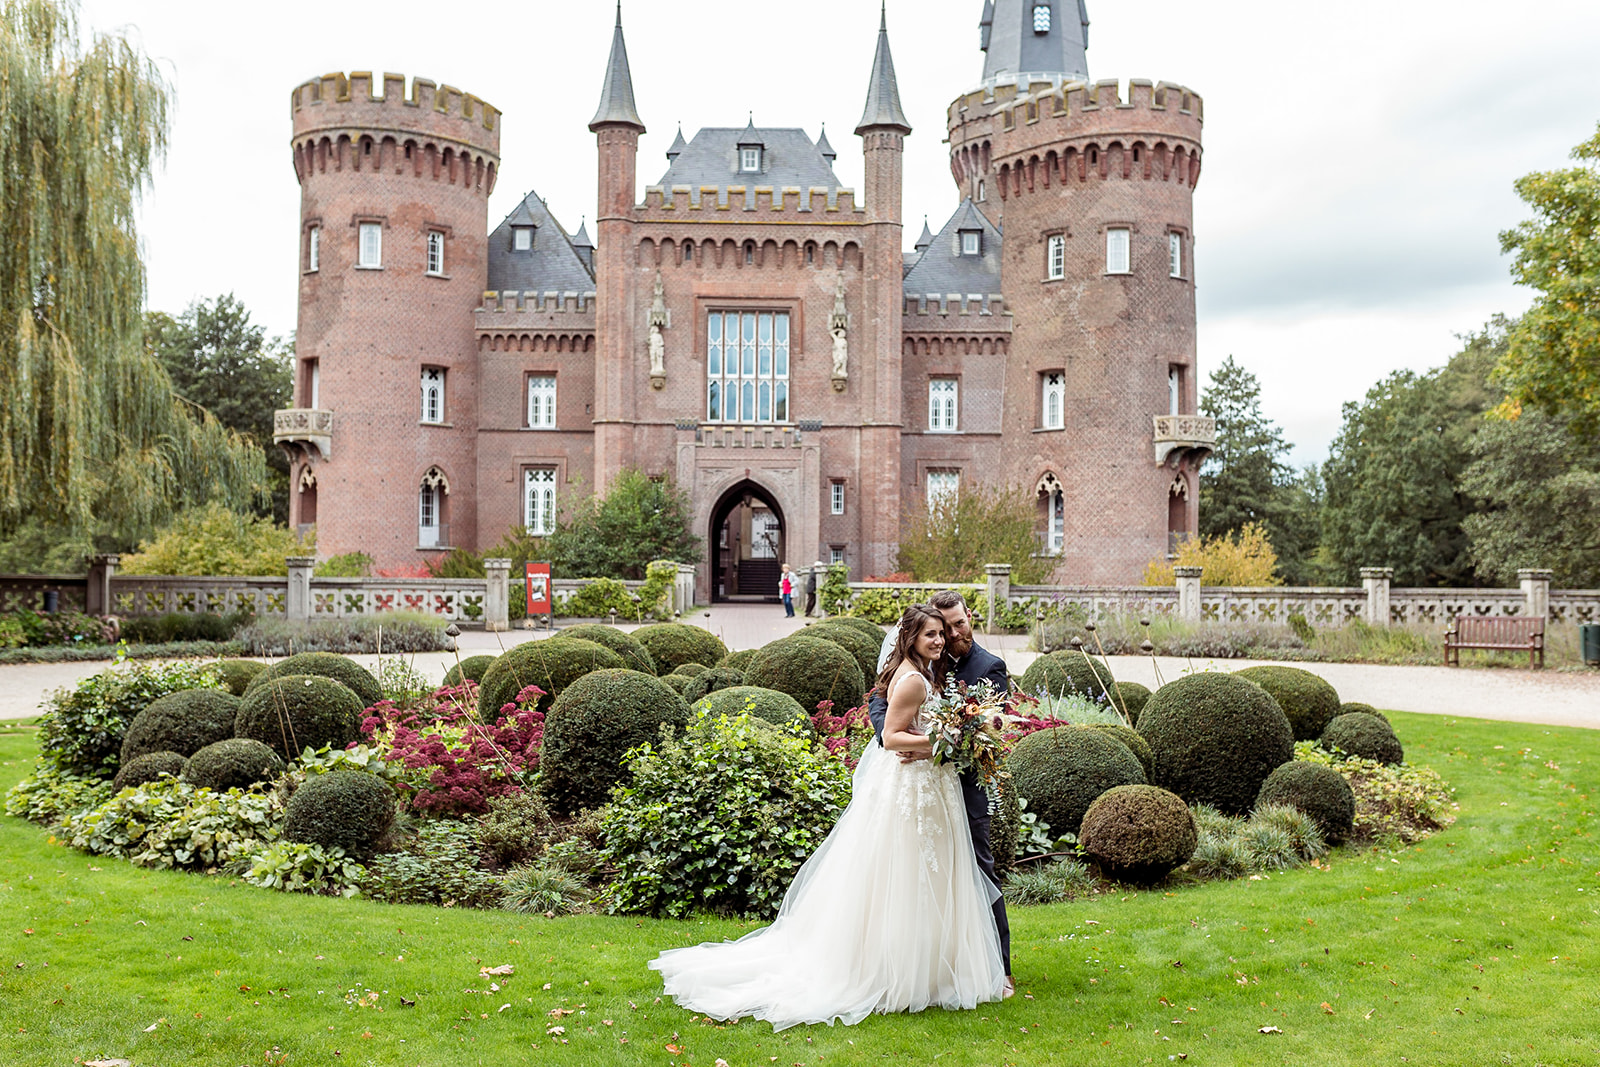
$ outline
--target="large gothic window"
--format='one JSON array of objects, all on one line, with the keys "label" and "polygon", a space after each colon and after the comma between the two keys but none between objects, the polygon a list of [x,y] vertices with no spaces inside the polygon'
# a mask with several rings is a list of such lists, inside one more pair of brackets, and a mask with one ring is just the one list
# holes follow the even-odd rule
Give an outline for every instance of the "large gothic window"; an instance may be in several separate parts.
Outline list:
[{"label": "large gothic window", "polygon": [[548,536],[554,532],[556,516],[556,473],[554,468],[528,468],[525,472],[525,525],[529,534],[536,536]]},{"label": "large gothic window", "polygon": [[724,312],[710,312],[707,321],[707,420],[712,422],[781,423],[790,421],[789,398],[790,320],[788,312]]}]

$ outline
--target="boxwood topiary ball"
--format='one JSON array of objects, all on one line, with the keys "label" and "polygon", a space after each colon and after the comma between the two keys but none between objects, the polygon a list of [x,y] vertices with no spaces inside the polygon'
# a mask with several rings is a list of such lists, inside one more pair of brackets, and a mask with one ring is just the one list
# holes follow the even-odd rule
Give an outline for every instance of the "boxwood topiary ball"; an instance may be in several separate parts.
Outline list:
[{"label": "boxwood topiary ball", "polygon": [[512,647],[499,657],[484,675],[479,690],[479,718],[488,723],[493,723],[524,688],[536,685],[546,693],[538,702],[538,710],[547,712],[561,692],[575,680],[593,671],[623,668],[624,662],[618,654],[594,642],[561,636],[549,639],[532,641]]},{"label": "boxwood topiary ball", "polygon": [[359,730],[365,710],[360,698],[342,683],[321,675],[290,675],[269,678],[253,685],[241,702],[235,721],[234,736],[259,741],[269,746],[285,760],[294,760],[307,748],[343,748],[359,738]]},{"label": "boxwood topiary ball", "polygon": [[1258,808],[1271,804],[1283,804],[1294,808],[1316,821],[1327,844],[1335,845],[1343,841],[1351,831],[1356,808],[1356,800],[1352,787],[1338,771],[1324,764],[1295,760],[1284,764],[1272,772],[1263,785],[1255,803]]},{"label": "boxwood topiary ball", "polygon": [[740,671],[741,673],[747,670],[749,662],[753,659],[756,653],[757,649],[743,649],[729,653],[716,666]]},{"label": "boxwood topiary ball", "polygon": [[496,657],[488,654],[469,657],[450,667],[441,683],[443,688],[455,688],[462,685],[464,679],[480,683],[489,667],[493,664]]},{"label": "boxwood topiary ball", "polygon": [[1104,723],[1088,724],[1088,728],[1103,731],[1127,747],[1139,762],[1148,782],[1153,773],[1153,755],[1149,745],[1135,729],[1121,724]]},{"label": "boxwood topiary ball", "polygon": [[235,738],[217,742],[198,751],[188,760],[183,777],[192,784],[221,792],[234,788],[247,789],[256,784],[276,779],[285,770],[285,763],[273,749],[259,741],[246,738]]},{"label": "boxwood topiary ball", "polygon": [[312,652],[294,655],[271,666],[259,674],[246,690],[247,695],[270,679],[290,676],[311,675],[333,679],[347,687],[362,703],[362,711],[382,701],[383,696],[380,684],[372,673],[345,656],[323,652]]},{"label": "boxwood topiary ball", "polygon": [[716,714],[731,717],[748,712],[752,717],[780,726],[798,722],[808,729],[811,725],[810,720],[798,702],[787,694],[773,690],[746,685],[720,689],[697,701],[692,705],[696,709],[705,708]]},{"label": "boxwood topiary ball", "polygon": [[1198,830],[1189,808],[1180,797],[1156,786],[1129,785],[1110,789],[1095,800],[1084,816],[1078,841],[1086,854],[1110,877],[1135,884],[1148,885],[1159,881],[1192,857],[1198,842]]},{"label": "boxwood topiary ball", "polygon": [[1114,684],[1115,698],[1112,702],[1120,708],[1125,708],[1130,724],[1136,727],[1140,713],[1152,694],[1149,688],[1137,682],[1119,681]]},{"label": "boxwood topiary ball", "polygon": [[864,618],[846,615],[829,616],[823,621],[831,626],[835,624],[856,630],[881,645],[886,632],[884,628]]},{"label": "boxwood topiary ball", "polygon": [[118,791],[129,786],[136,786],[157,780],[163,776],[180,777],[187,761],[184,755],[171,751],[155,751],[142,754],[123,762],[113,780],[113,788]]},{"label": "boxwood topiary ball", "polygon": [[772,642],[760,649],[745,672],[745,685],[785,692],[797,701],[808,716],[815,713],[820,702],[831,700],[836,713],[859,705],[866,690],[865,680],[855,658],[837,643],[799,634]]},{"label": "boxwood topiary ball", "polygon": [[691,706],[704,697],[713,692],[744,685],[744,676],[742,672],[721,667],[716,667],[694,676],[680,690],[686,701]]},{"label": "boxwood topiary ball", "polygon": [[1404,761],[1403,748],[1389,723],[1384,719],[1362,713],[1347,713],[1335,717],[1323,732],[1318,745],[1325,750],[1342,752],[1348,756],[1371,760],[1385,764],[1398,764]]},{"label": "boxwood topiary ball", "polygon": [[565,688],[550,710],[545,723],[540,762],[543,792],[554,810],[565,815],[604,805],[611,790],[624,776],[623,755],[632,747],[657,740],[662,724],[682,725],[690,719],[688,705],[668,684],[656,677],[625,669],[608,669],[585,674]]},{"label": "boxwood topiary ball", "polygon": [[267,664],[258,661],[242,659],[223,660],[220,669],[220,680],[224,688],[233,695],[242,696],[250,684],[256,677],[267,669]]},{"label": "boxwood topiary ball", "polygon": [[174,692],[153,701],[133,719],[123,739],[120,762],[124,765],[147,753],[172,752],[187,756],[212,743],[234,736],[234,725],[241,700],[227,691],[198,689]]},{"label": "boxwood topiary ball", "polygon": [[1109,696],[1107,690],[1112,678],[1109,668],[1103,661],[1089,657],[1076,650],[1054,652],[1039,656],[1024,673],[1020,685],[1022,692],[1034,696],[1045,694],[1054,697],[1072,693],[1082,694],[1092,700],[1103,701]]},{"label": "boxwood topiary ball", "polygon": [[692,678],[710,669],[707,665],[697,662],[686,662],[675,668],[671,673]]},{"label": "boxwood topiary ball", "polygon": [[675,673],[661,676],[661,680],[675,691],[681,695],[686,694],[690,686],[695,680],[692,676]]},{"label": "boxwood topiary ball", "polygon": [[632,637],[646,649],[660,674],[670,673],[685,663],[694,662],[709,667],[717,664],[728,655],[728,650],[721,640],[703,628],[683,623],[660,623],[642,627],[632,633]]},{"label": "boxwood topiary ball", "polygon": [[1027,808],[1048,823],[1052,835],[1077,834],[1084,815],[1094,800],[1107,790],[1120,785],[1145,784],[1145,776],[1139,761],[1126,746],[1102,731],[1067,725],[1033,732],[1020,740],[1007,760],[1018,794],[1027,801]]},{"label": "boxwood topiary ball", "polygon": [[1294,740],[1287,717],[1267,692],[1255,683],[1235,675],[1204,672],[1183,676],[1157,690],[1142,710],[1137,730],[1152,747],[1156,785],[1176,793],[1190,804],[1209,804],[1230,815],[1248,813],[1264,780],[1275,768],[1292,758]]},{"label": "boxwood topiary ball", "polygon": [[1254,682],[1266,690],[1280,706],[1290,723],[1296,741],[1317,739],[1330,721],[1339,713],[1340,703],[1336,690],[1322,678],[1306,670],[1285,666],[1263,665],[1234,672],[1239,676]]},{"label": "boxwood topiary ball", "polygon": [[1340,705],[1339,714],[1365,714],[1374,716],[1388,723],[1389,721],[1384,713],[1370,704],[1358,702],[1348,702]]},{"label": "boxwood topiary ball", "polygon": [[296,791],[287,805],[284,836],[291,841],[342,849],[348,855],[362,859],[370,856],[392,823],[395,811],[395,796],[391,786],[373,774],[352,770],[340,770],[311,776]]},{"label": "boxwood topiary ball", "polygon": [[877,677],[877,662],[882,642],[882,632],[876,637],[867,636],[858,628],[841,625],[838,620],[829,620],[808,626],[801,632],[806,636],[829,640],[843,648],[855,658],[869,689]]},{"label": "boxwood topiary ball", "polygon": [[591,641],[610,649],[621,657],[626,668],[650,674],[658,674],[657,665],[647,649],[631,635],[615,627],[601,624],[584,624],[561,629],[559,636]]}]

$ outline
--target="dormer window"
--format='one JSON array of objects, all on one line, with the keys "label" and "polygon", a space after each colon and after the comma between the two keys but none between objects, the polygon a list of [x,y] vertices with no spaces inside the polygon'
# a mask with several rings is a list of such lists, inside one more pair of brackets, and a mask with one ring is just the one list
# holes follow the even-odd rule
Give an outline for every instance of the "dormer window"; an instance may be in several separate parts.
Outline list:
[{"label": "dormer window", "polygon": [[1049,4],[1035,4],[1033,10],[1033,28],[1035,33],[1039,35],[1045,35],[1049,33],[1051,28],[1051,8]]},{"label": "dormer window", "polygon": [[964,230],[959,232],[959,254],[963,256],[981,256],[981,231],[975,230]]},{"label": "dormer window", "polygon": [[760,173],[762,164],[762,149],[758,146],[755,147],[740,147],[740,169],[742,173]]},{"label": "dormer window", "polygon": [[534,246],[534,227],[528,226],[513,226],[512,231],[512,247],[515,252],[530,252]]}]

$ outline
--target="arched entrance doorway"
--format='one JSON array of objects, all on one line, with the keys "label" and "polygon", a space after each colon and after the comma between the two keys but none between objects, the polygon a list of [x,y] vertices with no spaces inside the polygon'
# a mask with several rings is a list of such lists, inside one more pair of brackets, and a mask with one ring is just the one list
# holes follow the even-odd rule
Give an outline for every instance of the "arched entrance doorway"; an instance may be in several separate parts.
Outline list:
[{"label": "arched entrance doorway", "polygon": [[745,480],[730,488],[718,501],[712,512],[708,543],[711,563],[712,598],[714,602],[738,600],[778,601],[781,565],[785,560],[785,525],[781,509],[771,495],[755,482]]}]

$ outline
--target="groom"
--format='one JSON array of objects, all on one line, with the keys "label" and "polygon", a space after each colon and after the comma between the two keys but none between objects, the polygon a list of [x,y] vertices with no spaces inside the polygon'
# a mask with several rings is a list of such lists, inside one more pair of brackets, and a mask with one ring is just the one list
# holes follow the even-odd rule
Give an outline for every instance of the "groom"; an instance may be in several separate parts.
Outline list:
[{"label": "groom", "polygon": [[[973,637],[970,612],[961,594],[954,590],[941,590],[928,601],[945,619],[947,630],[945,652],[949,679],[970,684],[989,681],[1000,695],[1009,691],[1009,676],[1004,661],[976,644]],[[1000,881],[996,874],[990,842],[991,819],[987,794],[974,773],[963,773],[960,779],[976,859],[985,876],[999,889]],[[1009,926],[1003,897],[993,903],[1006,977],[1006,997],[1014,993],[1014,981],[1011,976]],[[869,699],[868,714],[880,743],[887,709],[886,697],[875,690]],[[880,656],[880,670],[892,645],[886,643],[884,655]]]}]

